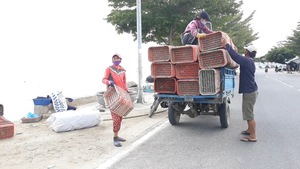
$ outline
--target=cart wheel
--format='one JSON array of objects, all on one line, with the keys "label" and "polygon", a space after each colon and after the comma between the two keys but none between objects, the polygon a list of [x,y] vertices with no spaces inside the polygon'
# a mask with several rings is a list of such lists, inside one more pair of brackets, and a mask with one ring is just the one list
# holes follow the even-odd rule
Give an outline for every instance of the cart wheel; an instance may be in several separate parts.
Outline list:
[{"label": "cart wheel", "polygon": [[180,116],[181,116],[180,112],[176,111],[173,107],[173,104],[175,103],[171,103],[168,108],[168,116],[170,124],[175,125],[179,124]]},{"label": "cart wheel", "polygon": [[220,105],[219,113],[221,126],[223,128],[228,128],[230,121],[230,110],[229,105],[227,99],[226,99],[223,104]]},{"label": "cart wheel", "polygon": [[3,116],[4,112],[4,108],[2,104],[0,104],[0,116]]},{"label": "cart wheel", "polygon": [[160,104],[161,107],[164,108],[168,108],[168,104],[170,104],[166,101],[162,101]]},{"label": "cart wheel", "polygon": [[156,99],[153,103],[150,109],[149,115],[147,116],[152,117],[154,113],[157,109],[159,105],[160,101],[161,103],[160,99]]}]

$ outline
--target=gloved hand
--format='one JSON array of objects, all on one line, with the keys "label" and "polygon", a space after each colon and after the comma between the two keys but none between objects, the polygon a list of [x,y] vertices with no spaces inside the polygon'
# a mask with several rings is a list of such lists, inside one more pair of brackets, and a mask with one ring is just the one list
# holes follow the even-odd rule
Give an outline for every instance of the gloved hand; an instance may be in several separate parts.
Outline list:
[{"label": "gloved hand", "polygon": [[114,86],[114,82],[113,81],[109,81],[109,86],[113,86],[112,87]]},{"label": "gloved hand", "polygon": [[196,37],[199,39],[199,38],[203,38],[207,36],[206,35],[205,33],[197,33]]}]

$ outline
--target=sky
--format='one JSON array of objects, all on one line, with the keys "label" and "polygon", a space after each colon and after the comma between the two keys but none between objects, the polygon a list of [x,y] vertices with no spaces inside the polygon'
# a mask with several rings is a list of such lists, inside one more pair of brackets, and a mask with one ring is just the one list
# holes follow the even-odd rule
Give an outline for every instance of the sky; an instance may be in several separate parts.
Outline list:
[{"label": "sky", "polygon": [[[114,27],[104,20],[110,11],[107,0],[53,0],[49,1],[43,0],[12,0],[6,1],[2,0],[0,4],[0,76],[1,80],[0,87],[0,102],[10,106],[7,107],[8,111],[15,112],[22,111],[11,108],[22,107],[22,105],[14,106],[17,101],[29,109],[32,109],[32,101],[33,97],[44,96],[55,90],[62,90],[65,96],[73,98],[92,95],[97,92],[105,90],[105,86],[102,82],[105,68],[112,64],[111,59],[113,54],[118,53],[122,55],[123,59],[121,64],[127,71],[127,80],[138,82],[138,46],[137,41],[133,41],[133,37],[128,34],[117,34]],[[254,31],[259,33],[259,39],[254,43],[258,49],[258,56],[266,54],[277,42],[285,40],[287,36],[292,35],[292,30],[296,29],[300,16],[297,8],[300,2],[295,0],[273,1],[244,0],[244,4],[242,8],[246,17],[254,10],[256,10],[252,23]],[[154,43],[142,44],[141,55],[142,65],[142,83],[150,73],[150,63],[148,59],[147,51],[150,46],[158,46]]]},{"label": "sky", "polygon": [[297,22],[300,22],[300,18],[299,9],[300,1],[294,0],[286,0],[282,1],[278,0],[269,1],[257,0],[243,0],[244,4],[242,7],[245,16],[249,16],[251,12],[255,10],[256,12],[251,23],[252,27],[258,34],[259,39],[252,43],[258,48],[257,56],[262,56],[266,54],[273,47],[278,45],[278,42],[285,41],[288,36],[292,36],[294,31],[297,27]]},{"label": "sky", "polygon": [[[20,76],[27,80],[26,76],[34,74],[38,70],[50,75],[63,70],[66,75],[57,76],[56,79],[65,80],[67,75],[71,79],[75,78],[83,72],[83,69],[91,70],[91,67],[95,67],[93,76],[103,74],[103,67],[110,64],[110,57],[115,53],[119,53],[124,57],[122,65],[131,65],[127,68],[130,73],[137,73],[137,41],[133,41],[133,37],[128,34],[118,35],[113,26],[105,21],[104,19],[110,11],[107,0],[91,0],[87,1],[77,0],[51,0],[53,1],[30,0],[24,1],[20,0],[0,1],[0,47],[1,57],[5,57],[2,69],[9,70],[19,69],[23,70],[15,75]],[[296,14],[297,8],[300,2],[293,0],[277,1],[279,0],[272,1],[244,0],[244,5],[241,7],[247,17],[252,11],[256,10],[252,23],[254,31],[258,33],[259,39],[253,42],[257,47],[259,56],[266,54],[269,50],[279,42],[285,40],[287,36],[292,35],[292,30],[296,29],[300,16]],[[147,48],[156,45],[155,43],[142,44],[142,64],[145,73],[149,74],[149,64],[147,58]],[[10,71],[9,76],[14,71]],[[76,67],[75,71],[72,67]]]}]

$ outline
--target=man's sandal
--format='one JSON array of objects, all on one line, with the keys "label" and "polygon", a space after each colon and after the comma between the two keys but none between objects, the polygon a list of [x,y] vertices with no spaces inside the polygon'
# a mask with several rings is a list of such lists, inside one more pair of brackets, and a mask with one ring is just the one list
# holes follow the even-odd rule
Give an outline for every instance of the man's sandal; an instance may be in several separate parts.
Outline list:
[{"label": "man's sandal", "polygon": [[244,137],[240,139],[240,141],[247,142],[257,142],[257,139],[251,139],[248,137]]},{"label": "man's sandal", "polygon": [[246,131],[242,131],[241,134],[244,135],[250,135],[250,132],[249,132],[245,130]]}]

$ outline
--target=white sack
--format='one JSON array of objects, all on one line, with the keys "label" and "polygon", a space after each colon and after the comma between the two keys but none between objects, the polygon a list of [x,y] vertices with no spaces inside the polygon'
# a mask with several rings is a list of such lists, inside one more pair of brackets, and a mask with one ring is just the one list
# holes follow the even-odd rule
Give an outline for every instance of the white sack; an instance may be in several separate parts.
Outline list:
[{"label": "white sack", "polygon": [[82,109],[84,110],[71,110],[62,112],[54,113],[46,120],[46,123],[56,132],[61,132],[68,131],[85,128],[92,127],[97,125],[100,124],[101,120],[101,116],[99,111],[90,110],[86,110]]}]

